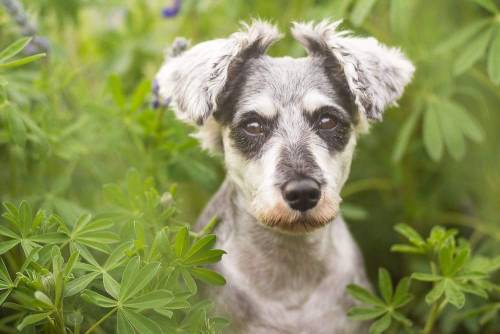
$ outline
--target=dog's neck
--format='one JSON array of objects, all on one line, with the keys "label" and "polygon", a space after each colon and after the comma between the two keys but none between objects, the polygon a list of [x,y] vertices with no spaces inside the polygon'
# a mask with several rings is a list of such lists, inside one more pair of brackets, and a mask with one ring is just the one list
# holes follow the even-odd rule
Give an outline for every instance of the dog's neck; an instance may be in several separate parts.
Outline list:
[{"label": "dog's neck", "polygon": [[[331,223],[323,228],[306,233],[293,235],[281,232],[263,225],[249,212],[242,196],[236,186],[228,185],[231,189],[232,212],[229,242],[226,249],[231,255],[232,264],[239,272],[238,274],[262,294],[268,297],[286,298],[290,291],[301,291],[300,295],[307,296],[309,290],[317,286],[328,270],[326,258],[332,256]],[[299,300],[290,300],[292,304],[302,302]]]}]

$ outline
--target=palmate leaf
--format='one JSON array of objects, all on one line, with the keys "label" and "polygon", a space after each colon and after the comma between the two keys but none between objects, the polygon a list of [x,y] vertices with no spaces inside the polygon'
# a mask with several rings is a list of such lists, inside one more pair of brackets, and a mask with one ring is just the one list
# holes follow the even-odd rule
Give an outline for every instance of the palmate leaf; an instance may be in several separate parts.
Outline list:
[{"label": "palmate leaf", "polygon": [[397,308],[405,306],[405,305],[413,299],[413,296],[409,294],[410,282],[410,278],[406,277],[402,279],[401,279],[396,288],[392,301],[393,305]]},{"label": "palmate leaf", "polygon": [[444,292],[445,284],[443,280],[440,280],[425,297],[425,300],[428,305],[432,305],[434,303],[442,296]]},{"label": "palmate leaf", "polygon": [[446,300],[457,308],[460,309],[464,306],[465,302],[465,296],[464,294],[461,290],[459,285],[455,283],[452,279],[444,279],[444,289]]},{"label": "palmate leaf", "polygon": [[453,71],[455,75],[459,75],[463,73],[477,62],[485,53],[491,38],[493,32],[493,28],[489,28],[483,32],[476,38],[471,41],[462,51],[458,57],[455,61],[453,67]]},{"label": "palmate leaf", "polygon": [[160,263],[151,263],[144,266],[143,268],[139,269],[139,258],[135,257],[130,260],[123,273],[121,287],[120,286],[119,299],[123,302],[133,297],[140,291],[146,287],[156,275],[160,267]]},{"label": "palmate leaf", "polygon": [[172,292],[167,290],[155,290],[150,292],[131,299],[122,305],[130,308],[139,309],[152,309],[161,308],[169,304],[174,298]]},{"label": "palmate leaf", "polygon": [[447,39],[439,43],[434,52],[438,54],[450,51],[462,45],[479,33],[491,23],[491,19],[483,19],[477,21],[462,28],[455,32]]}]

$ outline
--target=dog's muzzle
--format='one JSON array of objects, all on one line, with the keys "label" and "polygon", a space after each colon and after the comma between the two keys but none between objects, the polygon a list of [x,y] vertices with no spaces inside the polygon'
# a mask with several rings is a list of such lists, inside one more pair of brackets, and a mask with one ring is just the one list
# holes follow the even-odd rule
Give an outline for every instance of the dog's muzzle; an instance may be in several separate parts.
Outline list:
[{"label": "dog's muzzle", "polygon": [[283,187],[281,191],[284,199],[290,208],[297,211],[304,212],[313,208],[317,205],[321,195],[320,184],[311,178],[300,178],[302,179],[292,180],[286,183]]}]

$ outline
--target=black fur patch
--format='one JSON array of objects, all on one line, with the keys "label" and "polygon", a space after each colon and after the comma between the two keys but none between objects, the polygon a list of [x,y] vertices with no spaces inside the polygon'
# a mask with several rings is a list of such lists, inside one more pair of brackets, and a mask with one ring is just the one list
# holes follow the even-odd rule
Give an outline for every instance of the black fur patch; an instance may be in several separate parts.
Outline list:
[{"label": "black fur patch", "polygon": [[[236,148],[248,159],[254,159],[260,157],[264,145],[272,135],[277,126],[277,118],[266,118],[253,111],[244,114],[242,118],[235,124],[231,125],[230,137],[233,141]],[[251,135],[244,130],[244,125],[253,121],[257,121],[262,125],[264,132],[260,135]]]},{"label": "black fur patch", "polygon": [[[351,134],[351,121],[345,117],[343,113],[331,107],[325,107],[317,110],[311,114],[306,113],[306,117],[311,127],[326,144],[330,153],[342,152],[347,144]],[[335,128],[326,130],[320,129],[319,122],[324,115],[332,117],[336,120],[336,124]]]}]

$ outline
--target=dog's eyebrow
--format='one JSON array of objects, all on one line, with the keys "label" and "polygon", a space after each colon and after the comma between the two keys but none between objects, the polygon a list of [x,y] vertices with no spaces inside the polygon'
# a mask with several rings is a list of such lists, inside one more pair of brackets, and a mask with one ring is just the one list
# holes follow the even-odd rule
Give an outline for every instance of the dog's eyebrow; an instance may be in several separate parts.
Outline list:
[{"label": "dog's eyebrow", "polygon": [[246,100],[238,105],[238,109],[242,111],[235,116],[235,119],[239,119],[243,117],[245,113],[249,111],[253,111],[262,116],[266,118],[272,118],[276,116],[277,112],[274,101],[270,96],[266,94],[262,94],[254,98]]},{"label": "dog's eyebrow", "polygon": [[308,91],[304,96],[302,100],[302,107],[307,113],[311,114],[320,109],[324,107],[330,107],[334,108],[343,114],[342,116],[346,117],[348,120],[350,117],[349,113],[342,107],[333,100],[319,91],[315,89]]}]

